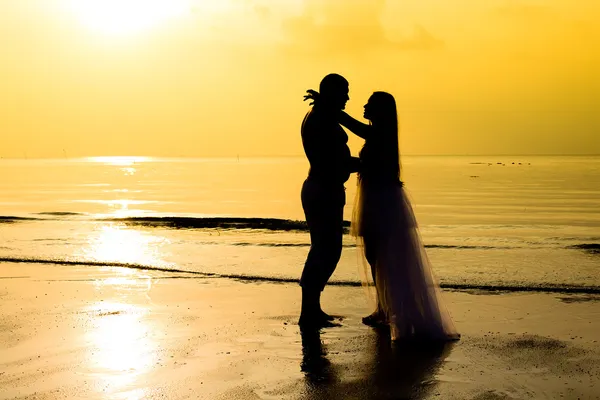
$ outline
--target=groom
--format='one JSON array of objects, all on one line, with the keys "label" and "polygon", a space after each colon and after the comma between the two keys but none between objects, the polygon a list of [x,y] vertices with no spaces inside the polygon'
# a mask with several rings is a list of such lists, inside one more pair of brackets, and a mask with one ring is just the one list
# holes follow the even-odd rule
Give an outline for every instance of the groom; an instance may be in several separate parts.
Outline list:
[{"label": "groom", "polygon": [[349,84],[345,78],[337,74],[329,74],[321,81],[319,89],[319,100],[304,118],[301,129],[303,146],[310,165],[308,176],[303,185],[301,195],[302,204],[310,234],[311,246],[300,281],[302,289],[302,306],[299,324],[304,327],[325,327],[334,319],[321,309],[320,296],[328,280],[333,273],[341,256],[343,232],[343,211],[345,203],[345,190],[344,183],[348,180],[350,173],[358,171],[359,159],[351,156],[347,143],[349,137],[338,123],[340,111],[344,109],[349,97]]}]

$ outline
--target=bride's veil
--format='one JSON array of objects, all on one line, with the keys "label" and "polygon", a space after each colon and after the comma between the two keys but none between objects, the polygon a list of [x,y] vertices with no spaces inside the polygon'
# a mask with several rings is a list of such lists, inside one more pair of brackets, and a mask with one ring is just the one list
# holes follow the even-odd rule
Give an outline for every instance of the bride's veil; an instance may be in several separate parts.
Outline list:
[{"label": "bride's veil", "polygon": [[374,309],[377,305],[377,293],[375,289],[374,282],[372,277],[371,268],[366,258],[363,238],[360,232],[362,224],[362,204],[363,198],[361,186],[361,180],[359,176],[358,181],[358,187],[356,193],[352,215],[350,234],[356,239],[356,256],[357,254],[359,273],[362,287],[365,289],[369,301]]}]

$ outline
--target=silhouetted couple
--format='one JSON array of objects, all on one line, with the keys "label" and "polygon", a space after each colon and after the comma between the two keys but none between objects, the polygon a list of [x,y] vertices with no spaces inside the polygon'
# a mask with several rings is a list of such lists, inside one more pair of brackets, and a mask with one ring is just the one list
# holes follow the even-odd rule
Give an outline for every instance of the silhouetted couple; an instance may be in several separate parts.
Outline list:
[{"label": "silhouetted couple", "polygon": [[[362,320],[365,324],[373,326],[389,326],[392,339],[423,338],[438,340],[451,340],[459,337],[451,319],[441,300],[441,292],[433,276],[426,253],[420,238],[414,214],[400,178],[400,167],[398,145],[398,123],[395,99],[390,93],[375,92],[364,107],[364,116],[371,124],[365,124],[353,118],[343,111],[349,98],[349,85],[347,80],[338,74],[329,74],[320,82],[319,92],[310,89],[304,99],[313,100],[313,106],[302,122],[302,139],[305,152],[310,164],[309,174],[303,185],[301,197],[311,240],[311,246],[300,281],[302,289],[302,308],[299,323],[302,329],[331,326],[334,319],[321,309],[320,300],[321,293],[336,267],[342,253],[343,225],[343,211],[346,200],[344,184],[352,173],[358,173],[358,188],[350,233],[357,238],[359,247],[370,268],[377,295],[377,306],[374,312]],[[347,145],[348,137],[342,125],[366,141],[358,157],[352,157]]]}]

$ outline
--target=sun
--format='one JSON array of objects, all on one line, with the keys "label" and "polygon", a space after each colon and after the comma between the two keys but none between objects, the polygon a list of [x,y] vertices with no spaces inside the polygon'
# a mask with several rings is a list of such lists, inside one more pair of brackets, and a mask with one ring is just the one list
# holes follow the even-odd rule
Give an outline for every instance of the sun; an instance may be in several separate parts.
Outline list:
[{"label": "sun", "polygon": [[69,7],[83,25],[90,29],[106,35],[118,35],[133,34],[148,30],[172,18],[184,15],[190,10],[190,0],[70,0]]}]

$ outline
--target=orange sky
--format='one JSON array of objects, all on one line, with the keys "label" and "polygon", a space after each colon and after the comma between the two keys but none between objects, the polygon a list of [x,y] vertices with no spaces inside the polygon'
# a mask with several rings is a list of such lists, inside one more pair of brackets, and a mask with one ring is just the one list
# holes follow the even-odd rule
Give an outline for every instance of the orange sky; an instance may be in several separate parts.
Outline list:
[{"label": "orange sky", "polygon": [[[48,157],[108,155],[198,156],[302,155],[298,127],[308,107],[302,100],[304,89],[317,86],[322,75],[338,71],[350,81],[350,101],[346,110],[358,117],[371,91],[387,90],[397,98],[401,124],[401,151],[406,154],[600,154],[600,3],[592,1],[551,0],[537,1],[350,0],[22,0],[0,2],[0,157]],[[354,153],[361,147],[360,139],[350,140]]]}]

